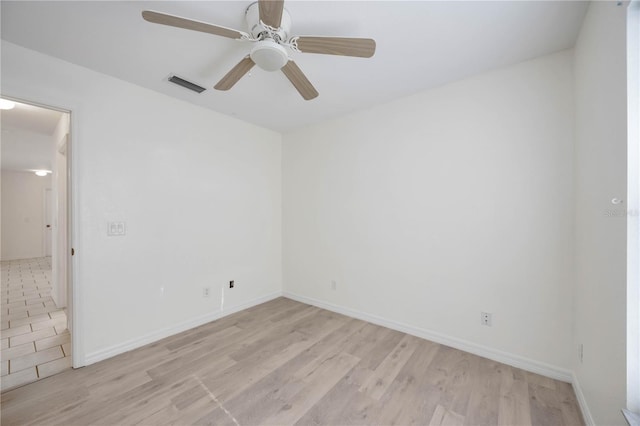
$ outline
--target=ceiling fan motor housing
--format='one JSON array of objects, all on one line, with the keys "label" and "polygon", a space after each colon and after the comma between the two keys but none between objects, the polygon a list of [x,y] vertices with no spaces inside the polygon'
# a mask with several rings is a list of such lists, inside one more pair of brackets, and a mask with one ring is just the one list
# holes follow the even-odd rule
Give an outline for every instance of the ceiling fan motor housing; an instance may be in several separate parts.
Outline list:
[{"label": "ceiling fan motor housing", "polygon": [[[250,35],[256,39],[260,39],[265,31],[265,29],[261,24],[259,14],[259,6],[258,2],[253,2],[246,10],[245,17]],[[291,26],[291,18],[289,13],[286,8],[282,10],[282,15],[280,27],[276,30],[274,35],[277,35],[280,40],[287,41]]]}]

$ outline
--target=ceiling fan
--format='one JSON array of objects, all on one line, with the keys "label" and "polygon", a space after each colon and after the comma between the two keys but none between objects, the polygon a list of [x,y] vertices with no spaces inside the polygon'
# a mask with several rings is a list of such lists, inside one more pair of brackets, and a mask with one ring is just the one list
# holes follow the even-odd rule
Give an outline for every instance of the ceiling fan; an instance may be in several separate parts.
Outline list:
[{"label": "ceiling fan", "polygon": [[213,87],[218,90],[230,90],[255,64],[267,71],[281,70],[306,101],[319,96],[317,91],[293,60],[289,58],[289,50],[304,53],[315,53],[369,58],[374,55],[376,45],[374,39],[315,36],[302,36],[290,37],[291,19],[289,13],[284,7],[284,0],[259,0],[248,7],[245,13],[249,33],[207,23],[153,11],[142,11],[142,17],[149,22],[212,34],[220,36],[254,43],[252,50]]}]

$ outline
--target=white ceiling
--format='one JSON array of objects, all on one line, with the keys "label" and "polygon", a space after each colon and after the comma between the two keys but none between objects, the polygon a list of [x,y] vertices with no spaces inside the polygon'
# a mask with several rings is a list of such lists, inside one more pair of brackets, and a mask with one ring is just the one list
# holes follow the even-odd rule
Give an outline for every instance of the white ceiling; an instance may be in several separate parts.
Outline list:
[{"label": "white ceiling", "polygon": [[[320,93],[315,100],[304,101],[281,72],[270,73],[256,68],[228,92],[216,91],[211,87],[250,50],[250,43],[149,23],[141,19],[141,10],[150,9],[246,31],[243,12],[252,1],[122,1],[41,2],[3,0],[1,30],[3,39],[207,108],[282,132],[371,106],[482,72],[573,47],[587,7],[587,2],[575,1],[304,1],[289,1],[284,3],[292,18],[292,35],[319,35],[375,38],[377,45],[376,55],[369,59],[295,53],[291,55]],[[167,82],[167,77],[173,73],[210,89],[199,95]]]},{"label": "white ceiling", "polygon": [[10,110],[0,110],[0,117],[3,130],[7,130],[16,129],[28,131],[45,135],[52,135],[56,128],[63,113],[59,111],[49,109],[27,104],[16,102],[14,108]]},{"label": "white ceiling", "polygon": [[52,163],[54,144],[52,136],[63,113],[61,112],[21,103],[16,103],[15,109],[7,110],[0,110],[0,120],[2,127],[1,140],[1,170],[23,171],[28,170],[52,170]]}]

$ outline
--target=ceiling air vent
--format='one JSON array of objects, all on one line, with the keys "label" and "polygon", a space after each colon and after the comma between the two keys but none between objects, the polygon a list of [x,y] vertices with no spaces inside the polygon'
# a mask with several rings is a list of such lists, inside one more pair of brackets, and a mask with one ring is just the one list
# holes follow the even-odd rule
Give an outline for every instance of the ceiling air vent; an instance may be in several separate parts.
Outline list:
[{"label": "ceiling air vent", "polygon": [[193,91],[200,93],[206,90],[205,88],[196,84],[183,79],[174,75],[173,74],[168,80],[173,83]]}]

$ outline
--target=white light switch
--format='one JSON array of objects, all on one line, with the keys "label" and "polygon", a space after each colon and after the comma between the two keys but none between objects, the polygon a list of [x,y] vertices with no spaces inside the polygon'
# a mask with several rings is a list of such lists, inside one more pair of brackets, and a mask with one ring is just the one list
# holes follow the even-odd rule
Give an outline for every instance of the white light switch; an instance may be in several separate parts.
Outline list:
[{"label": "white light switch", "polygon": [[127,233],[126,232],[125,222],[108,222],[107,227],[107,235],[110,236],[123,236]]}]

